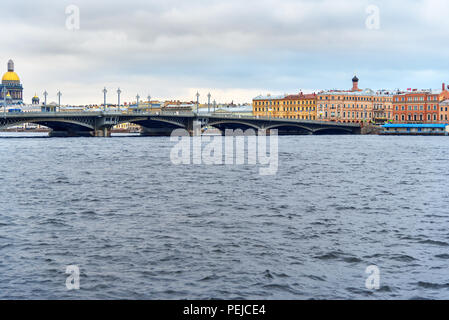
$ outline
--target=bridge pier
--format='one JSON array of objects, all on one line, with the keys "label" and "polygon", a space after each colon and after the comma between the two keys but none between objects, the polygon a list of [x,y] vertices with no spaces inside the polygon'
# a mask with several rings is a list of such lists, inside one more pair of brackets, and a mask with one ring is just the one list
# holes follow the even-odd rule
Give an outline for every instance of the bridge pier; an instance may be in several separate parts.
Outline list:
[{"label": "bridge pier", "polygon": [[111,129],[105,127],[105,128],[99,130],[95,130],[94,132],[94,136],[97,137],[111,137]]}]

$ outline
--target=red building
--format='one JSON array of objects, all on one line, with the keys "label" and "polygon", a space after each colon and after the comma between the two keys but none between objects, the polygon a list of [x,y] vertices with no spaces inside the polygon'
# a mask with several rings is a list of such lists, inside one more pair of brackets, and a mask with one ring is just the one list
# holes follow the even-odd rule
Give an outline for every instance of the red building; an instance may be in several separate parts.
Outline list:
[{"label": "red building", "polygon": [[443,83],[441,91],[429,90],[424,90],[410,89],[406,92],[394,95],[393,102],[393,121],[396,123],[407,123],[411,124],[436,123],[440,122],[440,108],[439,103],[444,100],[449,99],[449,92]]}]

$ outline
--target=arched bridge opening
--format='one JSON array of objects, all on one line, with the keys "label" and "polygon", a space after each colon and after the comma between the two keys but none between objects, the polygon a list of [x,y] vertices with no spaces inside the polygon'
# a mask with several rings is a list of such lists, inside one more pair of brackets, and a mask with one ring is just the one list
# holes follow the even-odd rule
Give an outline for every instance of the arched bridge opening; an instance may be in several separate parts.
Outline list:
[{"label": "arched bridge opening", "polygon": [[169,120],[163,119],[153,119],[149,118],[144,120],[132,120],[128,121],[128,122],[142,126],[141,135],[148,136],[169,136],[174,130],[179,129],[186,129],[186,126],[184,124]]},{"label": "arched bridge opening", "polygon": [[213,122],[206,124],[219,130],[224,134],[226,130],[240,130],[245,131],[249,129],[253,129],[257,132],[260,128],[254,124],[249,123],[245,122],[235,121],[221,121],[217,122]]},{"label": "arched bridge opening", "polygon": [[314,131],[314,135],[346,135],[353,134],[353,131],[349,129],[343,128],[334,127],[332,128],[325,128],[319,129]]},{"label": "arched bridge opening", "polygon": [[309,135],[313,134],[313,130],[304,126],[291,124],[279,124],[281,125],[276,125],[268,127],[267,126],[267,131],[268,133],[273,130],[277,130],[278,131],[278,135],[284,136],[291,135]]},{"label": "arched bridge opening", "polygon": [[30,123],[45,127],[51,130],[50,136],[59,136],[63,137],[72,136],[93,136],[94,127],[89,124],[85,123],[81,123],[76,121],[63,119],[21,119],[20,121],[8,120],[4,119],[0,124],[0,128],[8,128],[25,124]]}]

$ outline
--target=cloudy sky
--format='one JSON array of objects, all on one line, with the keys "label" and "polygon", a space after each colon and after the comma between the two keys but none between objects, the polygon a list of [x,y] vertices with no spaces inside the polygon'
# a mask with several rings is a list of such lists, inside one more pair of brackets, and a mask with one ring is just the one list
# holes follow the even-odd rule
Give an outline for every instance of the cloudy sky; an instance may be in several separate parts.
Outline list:
[{"label": "cloudy sky", "polygon": [[[194,95],[198,89],[204,102],[208,91],[220,102],[249,102],[258,94],[291,93],[321,89],[348,88],[355,72],[361,80],[360,86],[374,89],[389,88],[440,88],[443,81],[449,82],[449,0],[397,0],[393,1],[327,0],[149,0],[106,1],[98,0],[44,1],[2,0],[0,14],[2,37],[0,48],[0,64],[5,70],[8,59],[12,58],[23,83],[25,100],[29,102],[36,91],[40,97],[45,89],[50,93],[49,100],[55,100],[58,88],[63,92],[63,104],[102,103],[102,90],[105,85],[110,91],[110,102],[116,102],[116,87],[123,89],[122,101],[133,101],[138,93],[145,98],[149,93],[156,99],[169,99],[195,100]],[[79,8],[79,29],[76,28],[76,15],[71,4]]]}]

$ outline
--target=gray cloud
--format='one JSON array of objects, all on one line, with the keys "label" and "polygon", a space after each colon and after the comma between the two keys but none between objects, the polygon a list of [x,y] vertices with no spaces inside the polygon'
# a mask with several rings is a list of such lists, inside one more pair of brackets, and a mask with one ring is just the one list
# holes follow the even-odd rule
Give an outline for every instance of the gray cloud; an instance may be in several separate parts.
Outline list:
[{"label": "gray cloud", "polygon": [[[447,39],[449,24],[446,15],[449,3],[442,0],[412,1],[290,0],[235,1],[198,0],[140,1],[19,1],[3,1],[0,16],[0,27],[7,34],[0,48],[0,66],[10,58],[15,59],[17,70],[24,83],[25,95],[31,97],[35,92],[63,90],[66,102],[79,103],[101,102],[101,90],[105,85],[124,88],[124,98],[130,100],[139,92],[143,96],[150,90],[154,97],[193,99],[192,94],[196,88],[220,92],[219,97],[226,100],[249,101],[255,92],[294,92],[300,89],[320,89],[348,86],[353,73],[358,72],[362,85],[374,88],[417,87],[439,87],[441,81],[448,78]],[[80,31],[70,31],[65,28],[65,7],[71,4],[77,5],[81,11]],[[365,27],[366,7],[373,4],[380,8],[380,30],[370,30]]]}]

